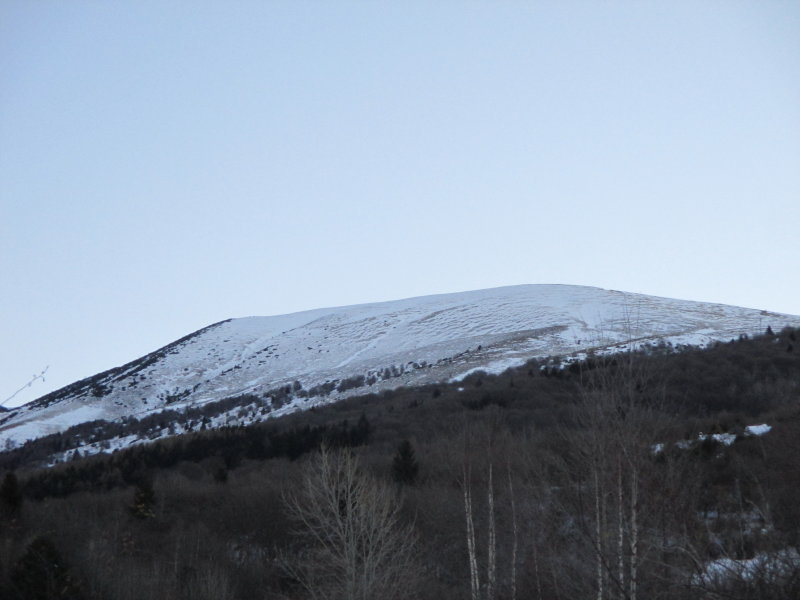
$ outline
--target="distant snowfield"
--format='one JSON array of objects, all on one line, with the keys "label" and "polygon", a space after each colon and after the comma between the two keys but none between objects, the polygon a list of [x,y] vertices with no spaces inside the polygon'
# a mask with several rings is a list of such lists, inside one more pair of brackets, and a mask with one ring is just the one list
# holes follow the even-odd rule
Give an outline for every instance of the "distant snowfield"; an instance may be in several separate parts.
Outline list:
[{"label": "distant snowfield", "polygon": [[[555,285],[525,285],[361,305],[321,309],[280,316],[233,319],[206,328],[134,362],[67,387],[0,416],[0,449],[7,440],[18,443],[94,419],[114,420],[125,416],[139,417],[168,408],[177,409],[243,394],[266,395],[280,387],[300,385],[307,394],[306,406],[351,395],[393,387],[459,380],[475,370],[495,372],[538,358],[663,341],[679,345],[700,345],[764,331],[768,325],[776,331],[787,325],[800,326],[800,317],[724,305],[686,301],[579,286]],[[295,401],[292,410],[305,407]],[[328,382],[327,390],[316,388]]]}]

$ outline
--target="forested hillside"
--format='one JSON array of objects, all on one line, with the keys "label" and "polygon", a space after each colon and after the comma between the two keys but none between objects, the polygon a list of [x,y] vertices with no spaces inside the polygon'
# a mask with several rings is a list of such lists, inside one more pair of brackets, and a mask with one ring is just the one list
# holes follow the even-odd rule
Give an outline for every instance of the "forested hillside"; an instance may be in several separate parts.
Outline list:
[{"label": "forested hillside", "polygon": [[0,454],[0,599],[44,598],[129,600],[156,599],[406,598],[455,599],[763,599],[800,597],[800,349],[797,330],[788,329],[697,350],[666,346],[561,364],[557,360],[534,362],[498,375],[474,372],[461,382],[395,390],[354,398],[253,426],[202,431],[202,418],[194,432],[107,455],[74,458],[49,469],[37,464],[51,449],[33,445]]}]

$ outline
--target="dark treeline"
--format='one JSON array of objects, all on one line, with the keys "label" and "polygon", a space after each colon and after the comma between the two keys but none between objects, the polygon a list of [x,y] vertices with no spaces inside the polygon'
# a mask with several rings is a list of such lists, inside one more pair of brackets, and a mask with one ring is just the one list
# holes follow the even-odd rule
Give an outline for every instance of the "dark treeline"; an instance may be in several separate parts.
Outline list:
[{"label": "dark treeline", "polygon": [[[375,576],[373,597],[431,598],[513,599],[800,598],[800,465],[800,348],[795,349],[798,330],[787,330],[681,352],[668,346],[559,365],[556,360],[535,362],[499,375],[473,373],[461,382],[358,397],[253,426],[202,430],[103,455],[75,459],[46,470],[32,466],[47,452],[33,445],[0,455],[0,594],[1,598],[144,599],[356,598],[355,587],[339,586],[338,573],[370,572]],[[353,564],[336,563],[307,529],[351,517],[361,527],[383,502],[397,510],[395,520],[381,525],[387,562],[371,563],[355,549]],[[334,489],[334,510],[326,514],[319,502],[331,481],[351,482]],[[754,436],[745,427],[764,423],[773,429]],[[320,459],[319,448],[348,450]],[[79,435],[90,439],[91,424]]]},{"label": "dark treeline", "polygon": [[84,460],[74,460],[63,467],[37,471],[26,479],[24,489],[26,496],[37,499],[64,496],[80,491],[95,490],[106,490],[139,482],[145,474],[155,469],[168,469],[183,461],[198,463],[210,457],[219,458],[225,470],[235,468],[244,460],[263,460],[284,457],[294,460],[306,453],[319,448],[323,443],[333,447],[358,447],[369,440],[370,425],[363,413],[360,418],[352,422],[345,420],[335,424],[307,425],[278,430],[271,426],[224,428],[179,436],[147,445],[141,445],[113,454],[88,457]]}]

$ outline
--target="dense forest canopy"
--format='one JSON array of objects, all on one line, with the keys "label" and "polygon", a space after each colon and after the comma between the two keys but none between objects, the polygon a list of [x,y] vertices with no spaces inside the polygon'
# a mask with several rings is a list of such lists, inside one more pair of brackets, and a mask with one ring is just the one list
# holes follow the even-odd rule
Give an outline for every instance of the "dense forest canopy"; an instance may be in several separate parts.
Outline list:
[{"label": "dense forest canopy", "polygon": [[[70,431],[0,454],[0,598],[128,599],[373,598],[571,599],[800,598],[800,464],[800,348],[793,328],[699,349],[660,347],[560,364],[558,360],[534,362],[496,376],[475,372],[461,382],[395,390],[356,398],[252,426],[203,430],[203,414],[195,414],[196,432],[87,458],[70,441],[88,434]],[[48,456],[74,446],[70,461],[43,469]]]}]

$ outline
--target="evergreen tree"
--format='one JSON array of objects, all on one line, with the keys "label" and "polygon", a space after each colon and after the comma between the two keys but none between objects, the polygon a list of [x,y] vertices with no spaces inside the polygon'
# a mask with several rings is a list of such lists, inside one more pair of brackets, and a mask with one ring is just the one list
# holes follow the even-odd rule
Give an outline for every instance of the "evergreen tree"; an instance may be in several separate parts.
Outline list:
[{"label": "evergreen tree", "polygon": [[39,537],[30,544],[25,552],[16,563],[11,573],[11,582],[20,599],[29,600],[77,600],[83,597],[77,582],[71,575],[68,568],[55,547],[47,538]]},{"label": "evergreen tree", "polygon": [[351,436],[351,445],[356,446],[363,445],[368,442],[371,431],[371,426],[365,414],[364,415],[363,411]]},{"label": "evergreen tree", "polygon": [[406,438],[399,446],[396,454],[393,459],[392,470],[393,478],[397,483],[411,485],[415,484],[419,469],[419,465],[416,460],[414,451],[410,442]]},{"label": "evergreen tree", "polygon": [[12,472],[8,472],[4,477],[2,485],[0,485],[0,510],[5,514],[13,516],[20,510],[23,498],[16,475]]},{"label": "evergreen tree", "polygon": [[154,517],[155,493],[151,483],[148,481],[141,481],[136,487],[134,494],[134,499],[132,505],[128,508],[134,517],[142,519]]},{"label": "evergreen tree", "polygon": [[215,470],[213,476],[215,481],[219,483],[226,483],[228,480],[228,471],[225,466],[221,466]]}]

